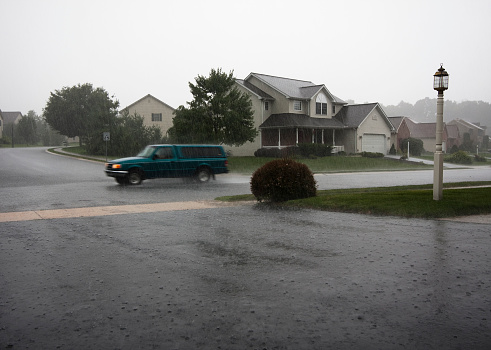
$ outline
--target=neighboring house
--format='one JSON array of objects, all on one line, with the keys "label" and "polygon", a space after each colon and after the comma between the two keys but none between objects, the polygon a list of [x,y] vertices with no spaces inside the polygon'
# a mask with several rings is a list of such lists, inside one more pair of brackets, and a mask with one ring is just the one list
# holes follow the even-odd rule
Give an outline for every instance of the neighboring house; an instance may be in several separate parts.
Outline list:
[{"label": "neighboring house", "polygon": [[255,126],[259,131],[259,135],[253,143],[249,142],[239,147],[227,147],[236,156],[251,155],[259,148],[282,148],[296,145],[300,143],[315,143],[328,144],[334,146],[334,151],[344,151],[348,153],[356,153],[364,151],[388,153],[393,127],[382,108],[378,103],[355,105],[349,105],[334,95],[323,85],[317,85],[311,82],[278,77],[255,73],[251,73],[244,80],[236,79],[237,86],[242,92],[246,92],[251,98],[254,114]]},{"label": "neighboring house", "polygon": [[389,117],[389,121],[390,121],[394,128],[394,132],[392,133],[391,140],[391,146],[393,143],[396,150],[400,150],[400,143],[402,139],[400,137],[399,131],[403,121],[405,117],[399,116],[395,116],[397,117]]},{"label": "neighboring house", "polygon": [[446,124],[447,138],[447,151],[450,151],[451,149],[454,145],[458,147],[461,145],[461,138],[459,130],[457,125]]},{"label": "neighboring house", "polygon": [[3,119],[2,112],[0,109],[0,140],[3,136],[3,123],[4,125]]},{"label": "neighboring house", "polygon": [[472,123],[466,121],[458,118],[449,122],[448,125],[456,125],[459,130],[461,145],[464,139],[464,134],[468,133],[473,144],[473,145],[477,145],[481,146],[482,144],[483,138],[485,134],[485,129]]},{"label": "neighboring house", "polygon": [[22,113],[20,112],[10,112],[0,111],[1,117],[1,121],[0,119],[1,124],[0,129],[0,138],[3,137],[4,132],[6,135],[9,131],[7,130],[13,127],[11,126],[17,124],[22,117]]},{"label": "neighboring house", "polygon": [[173,124],[172,120],[173,118],[174,109],[165,103],[149,94],[123,109],[128,111],[130,115],[134,115],[136,113],[144,118],[144,125],[149,126],[158,126],[162,131],[163,135],[166,135],[167,131]]},{"label": "neighboring house", "polygon": [[[404,117],[402,121],[398,130],[397,136],[399,148],[401,146],[400,142],[405,139],[409,137],[422,140],[424,150],[430,152],[435,152],[436,148],[436,123],[421,123],[414,121],[408,117]],[[448,136],[446,125],[444,123],[442,138],[442,148],[445,153],[449,149],[447,144]]]}]

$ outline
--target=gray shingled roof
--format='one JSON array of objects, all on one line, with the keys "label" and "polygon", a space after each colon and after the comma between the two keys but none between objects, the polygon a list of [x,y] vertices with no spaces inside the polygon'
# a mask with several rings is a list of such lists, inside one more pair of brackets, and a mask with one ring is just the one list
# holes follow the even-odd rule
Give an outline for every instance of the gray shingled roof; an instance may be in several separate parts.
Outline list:
[{"label": "gray shingled roof", "polygon": [[323,129],[321,128],[332,129],[340,129],[344,128],[343,124],[335,119],[321,118],[316,118],[310,117],[304,114],[283,113],[281,114],[273,114],[263,123],[258,127],[262,129],[267,128],[293,128],[291,127],[300,128],[316,128]]},{"label": "gray shingled roof", "polygon": [[290,98],[306,100],[311,99],[317,92],[324,87],[333,98],[335,103],[340,104],[346,104],[346,102],[339,98],[331,94],[324,85],[315,84],[309,81],[291,79],[255,73],[250,74],[263,81],[288,97]]},{"label": "gray shingled roof", "polygon": [[339,121],[344,125],[348,127],[353,128],[358,127],[368,115],[377,105],[377,103],[371,103],[369,104],[349,105],[342,108],[334,118],[335,118]]},{"label": "gray shingled roof", "polygon": [[274,98],[268,94],[252,84],[248,82],[241,79],[236,79],[236,82],[241,85],[245,87],[253,92],[257,95],[264,99],[269,100],[274,100]]},{"label": "gray shingled roof", "polygon": [[18,116],[22,117],[22,113],[20,112],[9,112],[1,111],[4,122],[4,124],[8,124],[13,123]]}]

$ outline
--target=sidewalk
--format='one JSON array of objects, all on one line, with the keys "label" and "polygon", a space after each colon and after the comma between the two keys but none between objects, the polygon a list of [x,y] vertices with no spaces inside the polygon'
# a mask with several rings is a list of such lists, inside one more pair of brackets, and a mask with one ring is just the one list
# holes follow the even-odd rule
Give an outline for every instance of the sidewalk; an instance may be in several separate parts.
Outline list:
[{"label": "sidewalk", "polygon": [[[434,161],[417,158],[413,157],[408,157],[405,161],[416,163],[421,163],[429,165],[433,165]],[[473,166],[456,164],[450,163],[444,163],[444,168],[449,168],[447,169],[456,168],[473,168]],[[401,156],[397,155],[386,155],[385,158],[400,160]]]}]

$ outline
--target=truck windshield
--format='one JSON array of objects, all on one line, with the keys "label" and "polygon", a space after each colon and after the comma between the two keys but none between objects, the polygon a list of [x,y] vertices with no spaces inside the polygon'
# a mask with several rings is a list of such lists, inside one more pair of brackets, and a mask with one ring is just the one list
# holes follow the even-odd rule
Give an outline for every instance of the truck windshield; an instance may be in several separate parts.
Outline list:
[{"label": "truck windshield", "polygon": [[156,147],[152,146],[146,146],[141,152],[137,154],[137,157],[149,158],[154,152]]}]

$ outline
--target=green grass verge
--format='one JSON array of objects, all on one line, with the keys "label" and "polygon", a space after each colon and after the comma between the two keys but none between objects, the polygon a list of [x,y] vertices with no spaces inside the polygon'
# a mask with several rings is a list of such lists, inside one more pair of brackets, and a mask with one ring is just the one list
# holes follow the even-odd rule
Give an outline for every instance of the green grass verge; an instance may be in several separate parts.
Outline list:
[{"label": "green grass verge", "polygon": [[[430,169],[434,166],[384,158],[368,158],[357,156],[332,156],[313,159],[297,159],[297,161],[305,164],[315,173],[353,172],[368,171],[398,171],[407,170]],[[239,157],[229,157],[229,168],[231,172],[242,174],[251,174],[260,167],[275,158]]]},{"label": "green grass verge", "polygon": [[[285,207],[292,207],[331,211],[378,215],[426,218],[440,218],[470,215],[487,214],[491,213],[491,187],[484,187],[474,188],[470,186],[491,186],[491,182],[472,182],[444,184],[443,200],[437,201],[433,200],[432,185],[423,185],[369,188],[359,189],[328,190],[318,191],[317,197],[289,201],[281,203],[267,203],[266,205]],[[237,201],[255,200],[254,196],[251,194],[238,196],[220,197],[216,200]]]}]

